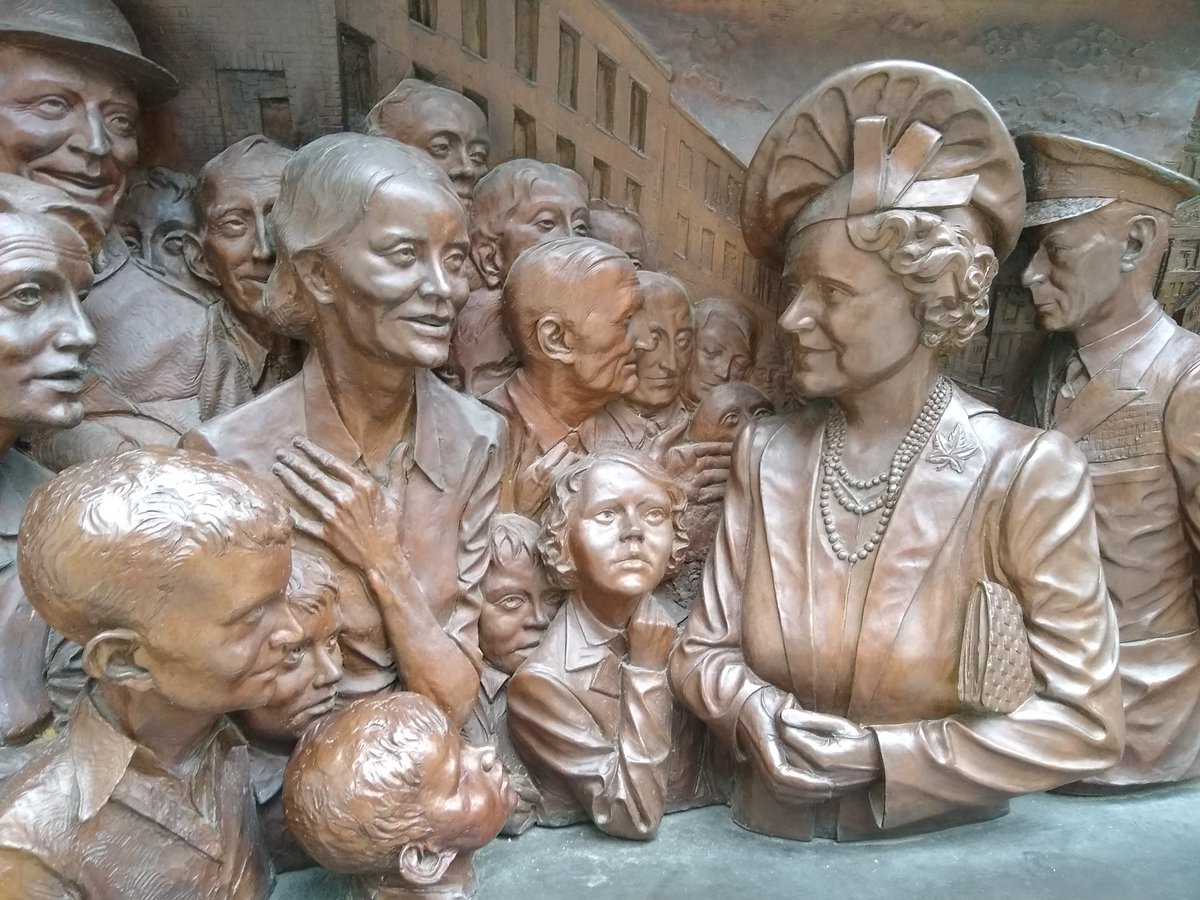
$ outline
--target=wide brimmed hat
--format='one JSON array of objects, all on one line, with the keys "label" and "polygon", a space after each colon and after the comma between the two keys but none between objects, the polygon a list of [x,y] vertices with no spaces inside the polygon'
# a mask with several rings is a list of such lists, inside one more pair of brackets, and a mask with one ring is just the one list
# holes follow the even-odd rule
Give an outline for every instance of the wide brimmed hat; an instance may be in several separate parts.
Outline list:
[{"label": "wide brimmed hat", "polygon": [[1028,203],[1025,220],[1027,228],[1080,216],[1104,207],[1118,200],[1133,202],[1171,215],[1179,203],[1200,195],[1200,183],[1162,166],[1111,147],[1074,137],[1044,132],[1032,132],[1016,136],[1016,144],[1024,162]]},{"label": "wide brimmed hat", "polygon": [[893,209],[934,210],[954,220],[984,227],[984,237],[1001,260],[1013,250],[1022,226],[1025,198],[1020,159],[1013,141],[996,111],[974,87],[955,75],[932,66],[910,61],[894,60],[860,64],[837,73],[794,102],[779,117],[763,139],[750,164],[742,199],[741,220],[746,245],[756,257],[780,261],[786,238],[809,224]]},{"label": "wide brimmed hat", "polygon": [[89,61],[102,67],[114,69],[126,78],[140,97],[150,103],[168,99],[178,92],[178,83],[170,72],[142,55],[138,41],[129,23],[110,0],[0,0],[0,40],[59,53]]}]

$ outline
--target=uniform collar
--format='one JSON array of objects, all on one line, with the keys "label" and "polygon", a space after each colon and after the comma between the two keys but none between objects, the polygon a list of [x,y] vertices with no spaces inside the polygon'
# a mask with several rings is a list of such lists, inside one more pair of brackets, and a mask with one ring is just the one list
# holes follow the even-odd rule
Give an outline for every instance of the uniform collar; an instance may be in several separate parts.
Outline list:
[{"label": "uniform collar", "polygon": [[591,416],[574,428],[566,423],[553,412],[529,384],[524,369],[518,371],[507,380],[505,387],[517,417],[533,434],[543,454],[573,433],[578,435],[582,449],[590,453],[595,445],[595,419]]},{"label": "uniform collar", "polygon": [[1084,346],[1078,348],[1079,357],[1087,371],[1089,378],[1094,378],[1150,331],[1156,323],[1160,315],[1160,309],[1156,306],[1145,313],[1139,319],[1112,333],[1104,336]]}]

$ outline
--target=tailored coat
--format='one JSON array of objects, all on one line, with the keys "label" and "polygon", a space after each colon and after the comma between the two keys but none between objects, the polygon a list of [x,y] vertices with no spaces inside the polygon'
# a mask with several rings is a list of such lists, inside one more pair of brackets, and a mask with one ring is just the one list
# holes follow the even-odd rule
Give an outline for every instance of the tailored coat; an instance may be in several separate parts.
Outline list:
[{"label": "tailored coat", "polygon": [[1093,374],[1072,402],[1053,421],[1056,376],[1069,342],[1065,335],[1054,335],[1045,366],[1037,368],[1019,414],[1024,421],[1061,432],[1087,457],[1095,499],[1100,551],[1120,634],[1120,667],[1127,731],[1126,752],[1118,765],[1084,783],[1117,787],[1177,780],[1200,775],[1200,482],[1200,337],[1179,327],[1157,308],[1123,335],[1110,361]]},{"label": "tailored coat", "polygon": [[[1045,790],[1105,769],[1119,758],[1123,738],[1116,626],[1101,570],[1087,468],[1065,437],[1018,426],[956,389],[928,445],[912,465],[875,558],[864,598],[853,609],[847,601],[850,566],[837,560],[823,532],[818,506],[826,404],[813,403],[800,414],[755,420],[742,431],[735,446],[724,511],[699,597],[672,658],[671,677],[676,693],[732,747],[735,758],[733,818],[748,829],[795,839],[829,836],[848,841],[927,830],[1003,815],[1011,796]],[[850,719],[874,730],[881,751],[883,775],[868,788],[853,789],[824,804],[789,802],[773,794],[738,743],[738,720],[745,703],[759,691],[791,696],[800,707]],[[970,593],[980,578],[1004,585],[1018,597],[1029,639],[1036,692],[1008,715],[967,712],[958,692],[959,662]]]},{"label": "tailored coat", "polygon": [[[478,668],[483,664],[478,646],[478,621],[482,600],[479,585],[486,568],[488,523],[499,500],[504,425],[499,417],[473,398],[454,392],[426,369],[415,370],[414,410],[409,435],[393,450],[388,476],[381,488],[403,498],[404,527],[416,577],[430,603],[433,614]],[[250,469],[278,488],[291,505],[297,502],[272,473],[277,450],[290,448],[294,436],[306,437],[340,459],[365,471],[361,450],[346,429],[329,392],[319,352],[310,352],[300,374],[240,408],[210,421],[182,438],[180,447],[208,453]],[[340,604],[344,622],[342,635],[345,675],[338,692],[349,698],[377,694],[403,682],[403,673],[397,673],[379,613],[359,577],[348,572],[330,550],[308,542],[341,575]]]}]

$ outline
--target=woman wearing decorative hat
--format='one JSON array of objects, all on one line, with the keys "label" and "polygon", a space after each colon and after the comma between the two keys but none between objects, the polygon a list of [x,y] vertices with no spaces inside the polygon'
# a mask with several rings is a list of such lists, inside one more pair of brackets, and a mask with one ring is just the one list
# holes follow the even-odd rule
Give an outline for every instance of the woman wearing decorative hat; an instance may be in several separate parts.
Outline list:
[{"label": "woman wearing decorative hat", "polygon": [[738,762],[732,815],[748,829],[798,839],[822,836],[846,840],[921,831],[1003,815],[1011,796],[1052,788],[1113,764],[1123,739],[1114,621],[1105,595],[1085,460],[1060,436],[1015,425],[960,392],[938,373],[941,356],[965,346],[986,321],[990,281],[1021,230],[1024,197],[1018,153],[994,110],[972,86],[941,70],[908,61],[859,65],[834,76],[788,108],[765,137],[750,166],[741,214],[747,245],[760,257],[782,262],[790,302],[779,322],[794,338],[797,388],[814,401],[799,413],[752,422],[737,441],[723,518],[699,598],[672,662],[672,681],[683,701],[731,744]]}]

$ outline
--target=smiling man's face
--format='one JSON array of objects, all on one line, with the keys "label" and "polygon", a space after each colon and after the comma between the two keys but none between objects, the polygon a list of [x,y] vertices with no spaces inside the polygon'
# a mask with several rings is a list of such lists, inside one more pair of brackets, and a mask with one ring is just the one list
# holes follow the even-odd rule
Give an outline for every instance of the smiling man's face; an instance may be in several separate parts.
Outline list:
[{"label": "smiling man's face", "polygon": [[113,224],[117,202],[125,190],[128,171],[136,164],[138,103],[134,91],[115,73],[55,54],[10,45],[0,47],[0,170],[62,189],[94,215],[107,230]]}]

